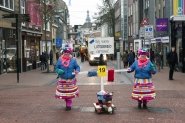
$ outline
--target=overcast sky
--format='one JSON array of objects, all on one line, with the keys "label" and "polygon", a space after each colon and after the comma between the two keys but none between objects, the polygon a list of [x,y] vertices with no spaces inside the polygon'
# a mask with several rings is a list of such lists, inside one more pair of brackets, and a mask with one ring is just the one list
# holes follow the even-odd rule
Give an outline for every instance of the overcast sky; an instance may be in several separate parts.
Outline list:
[{"label": "overcast sky", "polygon": [[70,17],[70,25],[83,25],[85,22],[87,14],[87,10],[89,10],[90,14],[90,18],[92,22],[92,17],[96,11],[97,13],[98,11],[97,7],[98,3],[100,5],[101,1],[100,3],[101,0],[71,0],[71,5],[69,5],[69,0],[64,0],[68,6]]}]

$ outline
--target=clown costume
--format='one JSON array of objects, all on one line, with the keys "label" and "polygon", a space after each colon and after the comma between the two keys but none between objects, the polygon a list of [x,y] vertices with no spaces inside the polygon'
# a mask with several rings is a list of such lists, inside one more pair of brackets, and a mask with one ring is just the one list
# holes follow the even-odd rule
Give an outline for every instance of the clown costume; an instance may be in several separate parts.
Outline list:
[{"label": "clown costume", "polygon": [[139,50],[138,51],[138,60],[137,60],[132,64],[130,68],[128,68],[128,73],[135,71],[135,73],[134,77],[135,77],[133,89],[132,96],[132,98],[138,101],[138,107],[139,109],[142,108],[142,103],[144,109],[147,109],[147,102],[150,100],[154,99],[156,94],[155,95],[155,91],[153,83],[151,77],[152,79],[152,74],[154,74],[156,73],[156,69],[154,65],[152,63],[147,56],[149,55],[149,54],[146,49],[141,49]]},{"label": "clown costume", "polygon": [[76,59],[72,58],[71,52],[72,54],[72,48],[71,48],[67,45],[66,44],[64,51],[63,49],[63,53],[59,58],[56,65],[56,73],[58,74],[59,78],[58,82],[57,83],[56,93],[55,96],[56,98],[65,100],[66,104],[66,111],[67,111],[71,110],[72,104],[72,99],[78,96],[79,96],[79,92],[78,87],[76,84],[76,75],[79,71],[80,73],[80,68],[78,64],[77,63]]}]

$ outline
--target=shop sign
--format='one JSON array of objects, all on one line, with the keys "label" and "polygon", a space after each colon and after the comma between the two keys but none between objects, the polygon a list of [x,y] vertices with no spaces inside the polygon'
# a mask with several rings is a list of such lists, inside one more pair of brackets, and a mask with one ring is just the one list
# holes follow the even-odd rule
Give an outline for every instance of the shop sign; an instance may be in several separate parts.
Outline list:
[{"label": "shop sign", "polygon": [[91,54],[114,54],[114,37],[97,37],[95,38],[89,38],[88,41],[88,52]]},{"label": "shop sign", "polygon": [[56,47],[58,48],[62,47],[62,39],[60,38],[56,38]]},{"label": "shop sign", "polygon": [[154,34],[153,25],[146,25],[145,28],[145,39],[150,39],[154,38]]},{"label": "shop sign", "polygon": [[160,19],[156,19],[156,31],[167,31],[168,29],[168,18],[158,18]]}]

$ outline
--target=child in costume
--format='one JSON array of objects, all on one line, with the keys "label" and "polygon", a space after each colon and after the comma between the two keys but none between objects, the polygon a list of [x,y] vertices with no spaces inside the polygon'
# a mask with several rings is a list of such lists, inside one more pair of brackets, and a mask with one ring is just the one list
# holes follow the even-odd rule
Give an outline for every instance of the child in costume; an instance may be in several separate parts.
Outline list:
[{"label": "child in costume", "polygon": [[142,49],[138,50],[138,60],[137,60],[132,64],[130,68],[128,68],[128,73],[135,71],[135,73],[134,77],[135,77],[133,90],[132,94],[132,98],[138,101],[138,107],[139,109],[142,108],[142,103],[144,109],[147,109],[147,102],[150,100],[154,99],[156,94],[155,95],[155,91],[153,83],[151,77],[152,79],[152,74],[154,74],[156,73],[156,69],[154,65],[152,63],[147,56],[149,54],[146,49]]},{"label": "child in costume", "polygon": [[67,45],[66,44],[64,51],[63,49],[63,53],[59,58],[56,65],[56,73],[58,74],[59,78],[58,82],[57,83],[56,93],[55,97],[59,99],[64,99],[66,103],[66,111],[71,110],[72,104],[72,99],[78,96],[79,96],[79,92],[78,87],[76,84],[76,73],[77,75],[79,71],[80,73],[80,68],[78,64],[77,63],[76,59],[72,57],[71,52],[72,54],[72,48]]}]

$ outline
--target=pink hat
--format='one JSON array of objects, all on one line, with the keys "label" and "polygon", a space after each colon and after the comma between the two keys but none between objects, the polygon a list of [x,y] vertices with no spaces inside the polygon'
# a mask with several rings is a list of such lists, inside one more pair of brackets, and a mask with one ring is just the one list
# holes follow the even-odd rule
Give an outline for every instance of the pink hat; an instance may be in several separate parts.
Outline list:
[{"label": "pink hat", "polygon": [[147,49],[141,48],[143,49],[139,49],[138,51],[138,55],[144,55],[148,56],[149,55],[149,51],[148,53]]},{"label": "pink hat", "polygon": [[65,45],[65,47],[63,51],[65,53],[70,53],[71,54],[73,50],[70,46],[69,48],[69,45]]}]

